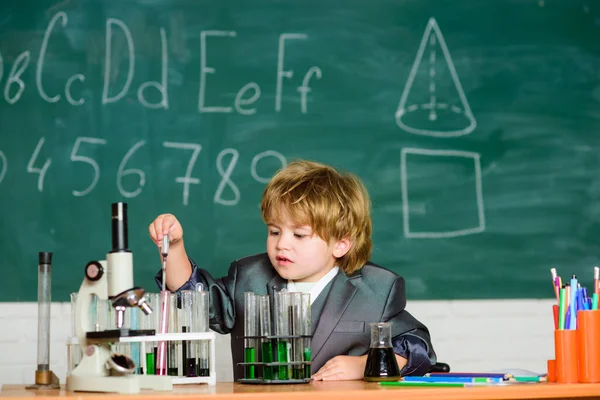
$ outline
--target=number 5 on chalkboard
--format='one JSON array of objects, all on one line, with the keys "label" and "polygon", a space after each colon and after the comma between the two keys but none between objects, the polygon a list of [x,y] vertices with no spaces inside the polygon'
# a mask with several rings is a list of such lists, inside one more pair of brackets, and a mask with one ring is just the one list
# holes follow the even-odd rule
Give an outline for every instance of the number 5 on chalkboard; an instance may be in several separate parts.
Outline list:
[{"label": "number 5 on chalkboard", "polygon": [[85,196],[94,189],[99,179],[100,171],[98,163],[92,158],[80,155],[77,154],[81,143],[100,144],[105,145],[107,140],[103,139],[86,137],[78,137],[75,143],[72,151],[70,157],[71,161],[76,162],[83,162],[91,165],[94,170],[94,176],[92,181],[90,185],[85,189],[81,191],[73,190],[73,195],[77,197]]}]

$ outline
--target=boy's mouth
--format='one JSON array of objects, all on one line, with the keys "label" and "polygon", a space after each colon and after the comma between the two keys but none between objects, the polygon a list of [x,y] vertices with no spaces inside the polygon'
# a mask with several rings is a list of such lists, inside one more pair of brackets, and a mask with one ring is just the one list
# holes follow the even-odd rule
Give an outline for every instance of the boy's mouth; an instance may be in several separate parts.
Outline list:
[{"label": "boy's mouth", "polygon": [[278,262],[292,262],[291,260],[285,257],[279,256],[276,257],[276,258]]}]

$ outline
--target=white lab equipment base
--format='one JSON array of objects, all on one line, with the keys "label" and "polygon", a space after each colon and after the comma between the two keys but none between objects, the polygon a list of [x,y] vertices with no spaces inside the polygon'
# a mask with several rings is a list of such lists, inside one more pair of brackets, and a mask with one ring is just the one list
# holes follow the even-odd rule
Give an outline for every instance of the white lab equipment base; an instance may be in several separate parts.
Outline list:
[{"label": "white lab equipment base", "polygon": [[[144,374],[133,374],[125,376],[83,376],[71,373],[67,378],[67,390],[72,391],[87,391],[129,393],[138,393],[140,388],[158,390],[171,390],[172,387],[166,388],[164,381],[169,381],[169,383],[175,385],[204,383],[210,385],[216,385],[216,358],[215,349],[216,333],[210,332],[167,333],[148,336],[119,337],[118,343],[141,343],[140,354],[146,355],[145,346],[146,342],[197,341],[209,341],[209,376],[201,377],[169,376],[145,375],[147,369],[145,356],[140,357],[141,367]],[[69,337],[68,344],[78,344],[78,337]],[[83,364],[88,357],[84,356],[81,361]],[[178,360],[182,359],[180,351]],[[96,338],[90,340],[97,342]]]}]

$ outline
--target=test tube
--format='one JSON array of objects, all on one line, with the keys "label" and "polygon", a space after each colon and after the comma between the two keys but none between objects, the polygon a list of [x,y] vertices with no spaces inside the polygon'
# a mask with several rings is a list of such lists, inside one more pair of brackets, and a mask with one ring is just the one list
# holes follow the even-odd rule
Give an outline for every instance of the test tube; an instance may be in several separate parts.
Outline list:
[{"label": "test tube", "polygon": [[[172,340],[168,342],[168,375],[173,376],[178,376],[179,372],[179,362],[180,358],[178,355],[179,345],[177,341]],[[169,306],[168,331],[171,332],[179,332],[178,320],[177,294],[171,293],[170,296]]]},{"label": "test tube", "polygon": [[[126,313],[126,319],[128,319],[129,324],[127,325],[130,329],[135,330],[140,330],[140,319],[141,309],[137,307],[128,307]],[[133,342],[129,343],[123,343],[124,346],[129,346],[129,353],[131,360],[133,360],[137,367],[136,373],[141,374],[141,353],[140,355],[141,344],[138,342]]]},{"label": "test tube", "polygon": [[75,339],[75,337],[69,337],[67,344],[67,368],[66,375],[69,376],[74,369],[78,366],[81,361],[82,356],[82,352],[80,344]]},{"label": "test tube", "polygon": [[304,372],[302,368],[303,354],[304,349],[302,336],[304,332],[304,327],[301,310],[302,306],[302,292],[290,292],[289,319],[291,336],[294,337],[290,340],[291,348],[291,357],[290,361],[299,364],[294,364],[291,366],[293,379],[304,379]]},{"label": "test tube", "polygon": [[96,306],[96,315],[95,330],[97,331],[108,330],[113,328],[113,326],[116,326],[115,322],[115,318],[113,318],[113,308],[110,300],[104,299],[97,299]]},{"label": "test tube", "polygon": [[37,348],[37,371],[49,371],[50,322],[51,302],[51,276],[52,252],[39,252],[38,275],[38,325]]},{"label": "test tube", "polygon": [[[275,291],[275,310],[277,345],[277,362],[282,363],[288,363],[290,359],[290,350],[291,348],[289,340],[290,332],[289,316],[290,296],[286,289],[281,291]],[[278,380],[288,380],[290,376],[290,371],[289,364],[278,366]]]},{"label": "test tube", "polygon": [[[160,291],[160,305],[159,328],[159,333],[163,334],[168,332],[169,322],[169,315],[170,309],[169,305],[170,301],[170,292],[166,291]],[[156,375],[167,375],[167,353],[168,345],[166,341],[159,341],[156,361]]]},{"label": "test tube", "polygon": [[[273,348],[270,336],[272,335],[271,326],[271,314],[269,296],[267,295],[258,296],[259,328],[259,334],[261,337],[261,360],[264,364],[273,362]],[[273,367],[271,366],[263,365],[262,375],[265,380],[273,380]]]},{"label": "test tube", "polygon": [[[197,306],[196,295],[198,292],[190,290],[183,290],[180,292],[181,298],[181,332],[195,332],[196,326],[194,316],[195,316],[194,307]],[[184,340],[182,343],[182,361],[184,374],[188,377],[197,377],[196,344],[194,341],[188,341]]]},{"label": "test tube", "polygon": [[[245,323],[244,328],[245,343],[244,348],[244,362],[249,363],[256,362],[255,342],[255,338],[248,338],[257,336],[257,305],[256,301],[257,297],[253,292],[246,292],[244,306],[245,306],[244,323]],[[245,368],[245,379],[255,379],[255,365],[247,365]]]},{"label": "test tube", "polygon": [[[209,332],[209,292],[201,290],[197,292],[197,305],[193,308],[197,315],[193,318],[197,327],[196,332]],[[197,362],[198,370],[198,376],[210,376],[209,357],[209,340],[200,340],[198,348],[198,364]]]},{"label": "test tube", "polygon": [[[158,293],[145,293],[146,300],[152,309],[156,311],[149,315],[142,314],[142,321],[141,321],[143,329],[148,330],[154,330],[157,334],[160,317],[160,297]],[[150,375],[155,375],[155,368],[157,347],[157,342],[147,342],[145,348],[145,374]]]},{"label": "test tube", "polygon": [[75,321],[76,313],[76,304],[78,293],[76,292],[72,292],[74,293],[70,293],[71,314],[71,337],[75,337],[76,335],[76,319]]},{"label": "test tube", "polygon": [[303,343],[304,347],[303,351],[304,371],[304,378],[311,378],[311,337],[312,333],[311,318],[311,300],[310,293],[302,293],[302,306],[301,310],[303,327],[303,336],[304,334]]}]

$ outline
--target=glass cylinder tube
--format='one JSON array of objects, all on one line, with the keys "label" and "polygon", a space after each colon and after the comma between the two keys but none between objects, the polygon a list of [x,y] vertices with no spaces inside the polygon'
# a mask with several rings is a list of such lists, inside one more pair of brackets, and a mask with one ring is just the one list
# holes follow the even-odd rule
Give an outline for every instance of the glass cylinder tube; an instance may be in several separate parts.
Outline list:
[{"label": "glass cylinder tube", "polygon": [[[287,290],[274,291],[275,299],[275,312],[277,344],[276,358],[278,363],[289,363],[291,354],[290,353],[291,347],[289,342],[291,333],[290,330],[290,296]],[[289,365],[281,365],[278,369],[278,380],[288,380],[290,376],[290,370]]]},{"label": "glass cylinder tube", "polygon": [[39,252],[38,275],[38,326],[37,349],[37,371],[49,371],[49,357],[50,335],[51,279],[51,273],[52,253],[44,252]]},{"label": "glass cylinder tube", "polygon": [[[179,345],[178,341],[168,341],[168,375],[173,376],[179,376],[179,363],[180,357],[178,356],[179,352]],[[177,294],[172,293],[170,296],[169,306],[168,327],[168,332],[174,333],[179,332],[177,298]]]},{"label": "glass cylinder tube", "polygon": [[79,293],[75,292],[74,293],[70,293],[71,316],[71,337],[75,337],[76,335],[76,318],[75,320],[76,314],[76,303],[78,294]]},{"label": "glass cylinder tube", "polygon": [[[140,319],[141,309],[137,307],[128,307],[126,313],[126,321],[128,320],[129,324],[126,326],[133,330],[139,330],[141,323]],[[141,344],[138,342],[134,342],[130,343],[124,343],[122,345],[129,346],[129,354],[131,359],[137,365],[136,373],[140,374],[142,373],[141,368],[142,364],[140,350],[141,352]]]},{"label": "glass cylinder tube", "polygon": [[[160,294],[159,333],[163,334],[168,332],[169,322],[169,315],[170,309],[169,305],[170,301],[170,292],[166,291],[161,291]],[[168,343],[165,341],[159,341],[157,354],[156,367],[157,375],[167,375],[167,361]]]},{"label": "glass cylinder tube", "polygon": [[[209,332],[209,293],[206,291],[197,291],[197,305],[193,308],[197,315],[193,318],[196,325],[195,331],[199,332]],[[200,340],[197,351],[198,360],[197,364],[198,372],[198,376],[210,376],[210,366],[209,340]]]},{"label": "glass cylinder tube", "polygon": [[[181,321],[180,319],[181,332],[196,332],[197,326],[194,316],[196,315],[193,308],[197,306],[197,294],[198,292],[190,290],[183,290],[180,292],[181,298]],[[196,357],[197,353],[196,348],[196,341],[186,340],[182,342],[182,353],[183,373],[188,377],[193,377],[197,376],[197,364]]]},{"label": "glass cylinder tube", "polygon": [[[269,363],[273,362],[273,348],[272,339],[269,337],[272,335],[271,324],[271,313],[269,297],[268,295],[260,295],[258,299],[259,327],[259,334],[261,337],[261,362],[265,363]],[[262,375],[264,379],[273,380],[273,367],[271,366],[263,365]]]},{"label": "glass cylinder tube", "polygon": [[304,364],[304,372],[305,378],[311,378],[311,337],[312,333],[311,318],[311,300],[310,293],[302,293],[302,306],[301,310],[303,327],[303,336],[304,334],[303,343],[304,347],[303,352],[303,361],[307,364]]},{"label": "glass cylinder tube", "polygon": [[[298,292],[292,292],[290,295],[289,318],[291,335],[294,337],[290,340],[291,348],[291,357],[290,361],[296,363],[301,363],[303,360],[303,340],[302,336],[304,332],[304,325],[302,319],[302,293]],[[304,372],[301,364],[292,364],[292,379],[304,379]]]},{"label": "glass cylinder tube", "polygon": [[[149,315],[142,313],[141,318],[142,329],[154,331],[156,333],[158,332],[160,313],[160,295],[157,293],[146,293],[145,297],[147,302],[154,311]],[[154,375],[156,362],[157,342],[147,342],[145,345],[145,374],[150,375]]]},{"label": "glass cylinder tube", "polygon": [[82,352],[81,347],[75,337],[68,338],[67,347],[67,369],[66,373],[68,377],[74,369],[78,366],[81,360],[82,356]]},{"label": "glass cylinder tube", "polygon": [[[244,310],[244,362],[249,363],[256,362],[256,348],[255,344],[256,342],[255,338],[248,338],[257,336],[257,324],[258,320],[257,309],[257,296],[251,292],[245,292]],[[255,372],[255,365],[249,365],[245,367],[245,379],[253,379],[256,377]]]}]

